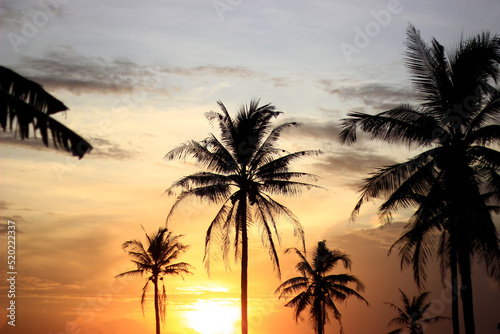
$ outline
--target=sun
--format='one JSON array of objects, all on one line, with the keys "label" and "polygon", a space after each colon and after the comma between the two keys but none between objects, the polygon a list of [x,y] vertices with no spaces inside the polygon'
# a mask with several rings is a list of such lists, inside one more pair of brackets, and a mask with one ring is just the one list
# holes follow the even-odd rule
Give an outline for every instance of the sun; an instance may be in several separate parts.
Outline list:
[{"label": "sun", "polygon": [[231,334],[236,333],[236,323],[240,318],[240,309],[229,300],[198,300],[194,305],[193,303],[191,310],[185,312],[185,316],[187,319],[190,327],[201,334]]}]

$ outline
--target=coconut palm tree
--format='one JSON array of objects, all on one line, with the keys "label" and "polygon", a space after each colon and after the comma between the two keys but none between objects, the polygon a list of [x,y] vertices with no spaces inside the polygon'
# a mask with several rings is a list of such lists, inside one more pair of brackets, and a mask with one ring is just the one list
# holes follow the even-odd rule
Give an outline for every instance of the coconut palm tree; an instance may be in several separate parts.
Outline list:
[{"label": "coconut palm tree", "polygon": [[208,272],[210,268],[210,255],[211,247],[214,242],[220,244],[223,261],[227,264],[230,250],[233,246],[236,261],[241,260],[241,306],[242,318],[241,325],[243,334],[248,333],[247,310],[248,230],[255,223],[261,227],[263,245],[268,248],[274,267],[280,276],[279,260],[276,250],[276,242],[281,242],[277,227],[277,216],[281,214],[289,218],[295,229],[295,235],[304,243],[304,231],[298,220],[288,208],[274,200],[270,195],[298,195],[304,188],[308,189],[314,186],[301,180],[316,180],[315,176],[307,173],[291,171],[290,164],[300,158],[320,153],[312,150],[289,153],[275,146],[283,130],[299,125],[293,121],[273,127],[271,121],[281,113],[270,104],[259,106],[259,100],[252,100],[249,105],[241,107],[236,116],[232,118],[222,102],[218,102],[222,112],[208,112],[206,118],[220,129],[220,137],[212,135],[201,141],[192,140],[170,151],[165,157],[168,161],[190,156],[205,170],[182,178],[174,183],[167,191],[171,195],[176,188],[183,189],[169,213],[169,217],[183,200],[190,197],[196,197],[207,202],[223,205],[209,226],[206,234],[205,245],[205,261]]},{"label": "coconut palm tree", "polygon": [[6,129],[13,130],[13,126],[17,124],[16,132],[22,140],[30,137],[30,126],[33,126],[33,130],[36,135],[38,129],[44,143],[48,148],[49,136],[49,130],[55,148],[62,148],[76,156],[81,158],[93,148],[86,140],[50,116],[69,109],[63,103],[45,91],[42,86],[26,78],[7,68],[0,66],[0,125],[5,132]]},{"label": "coconut palm tree", "polygon": [[[361,187],[361,196],[353,212],[353,217],[358,213],[362,204],[374,198],[384,198],[385,202],[379,208],[380,215],[390,220],[391,214],[399,209],[414,206],[418,208],[412,217],[403,237],[395,244],[400,250],[402,266],[413,265],[415,280],[419,286],[425,282],[425,264],[430,254],[447,255],[443,264],[450,267],[454,294],[456,298],[458,273],[460,274],[462,289],[462,302],[466,334],[475,333],[473,309],[471,270],[471,256],[481,256],[491,276],[500,279],[500,253],[497,232],[492,220],[491,213],[500,198],[500,153],[493,148],[500,140],[500,91],[491,84],[500,80],[500,37],[484,33],[461,41],[453,52],[447,53],[442,45],[434,38],[429,46],[421,39],[419,31],[410,25],[407,31],[407,44],[406,63],[411,73],[412,82],[422,101],[418,107],[405,104],[377,114],[351,113],[343,120],[340,141],[344,143],[354,143],[357,128],[389,143],[403,143],[411,147],[421,147],[427,150],[405,162],[380,168],[370,177],[365,179]],[[453,314],[454,334],[458,333],[458,301],[454,298]],[[434,246],[432,235],[443,233],[438,250]]]},{"label": "coconut palm tree", "polygon": [[[341,274],[328,274],[337,266],[338,262],[342,263],[345,269],[351,269],[352,261],[348,255],[338,250],[330,250],[326,245],[325,241],[320,241],[314,250],[312,262],[307,261],[305,254],[296,248],[290,249],[285,252],[294,251],[299,256],[300,262],[295,266],[301,276],[291,278],[284,282],[276,289],[275,293],[279,293],[281,298],[293,297],[285,306],[294,308],[296,322],[301,318],[301,313],[309,306],[310,321],[312,321],[316,334],[323,334],[325,325],[329,320],[328,312],[332,312],[334,317],[340,324],[340,334],[344,333],[341,319],[341,315],[334,301],[344,301],[349,297],[353,296],[363,301],[368,305],[368,303],[357,291],[363,292],[365,288],[363,283],[355,276],[347,273]],[[350,283],[355,284],[355,289],[348,287]]]},{"label": "coconut palm tree", "polygon": [[[123,243],[123,247],[133,259],[131,261],[136,265],[136,269],[124,272],[114,277],[147,275],[141,298],[141,305],[144,314],[144,305],[146,298],[146,294],[149,284],[152,283],[154,288],[154,300],[156,327],[156,333],[160,334],[160,322],[165,322],[166,300],[166,292],[164,282],[164,275],[174,275],[191,274],[191,270],[192,266],[184,262],[172,263],[179,255],[187,250],[188,246],[182,244],[178,241],[182,235],[172,236],[172,233],[166,228],[159,228],[155,235],[149,235],[145,233],[147,241],[145,245],[139,240],[134,239]],[[160,295],[159,286],[159,281],[162,281],[162,290]]]},{"label": "coconut palm tree", "polygon": [[402,298],[403,308],[401,308],[394,304],[387,302],[392,308],[398,312],[398,316],[394,318],[389,322],[388,327],[392,325],[400,325],[401,327],[388,333],[389,334],[398,334],[404,332],[406,329],[410,331],[410,334],[424,334],[424,328],[429,324],[444,320],[450,320],[450,318],[444,316],[424,317],[424,316],[432,303],[425,304],[425,300],[428,296],[430,292],[425,292],[413,297],[411,301],[403,291],[399,289]]}]

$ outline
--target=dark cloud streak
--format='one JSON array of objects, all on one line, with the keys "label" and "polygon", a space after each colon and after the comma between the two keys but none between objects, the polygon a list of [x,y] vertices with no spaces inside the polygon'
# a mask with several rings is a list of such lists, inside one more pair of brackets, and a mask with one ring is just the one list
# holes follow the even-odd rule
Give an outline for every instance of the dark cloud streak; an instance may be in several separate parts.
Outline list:
[{"label": "dark cloud streak", "polygon": [[265,73],[238,66],[219,66],[205,65],[188,68],[176,67],[167,67],[155,65],[149,66],[141,65],[124,58],[110,60],[97,57],[88,57],[77,53],[70,47],[61,46],[47,53],[41,57],[23,56],[19,58],[18,63],[10,67],[14,70],[49,89],[65,89],[77,94],[88,93],[109,94],[130,93],[136,90],[145,90],[168,95],[166,80],[172,76],[195,77],[203,77],[207,76],[214,77],[247,79],[252,78],[259,78],[270,82],[279,87],[289,86],[288,79],[283,77],[269,78]]},{"label": "dark cloud streak", "polygon": [[379,167],[390,165],[395,163],[394,160],[386,156],[370,152],[358,150],[344,150],[337,152],[328,152],[319,160],[321,160],[313,165],[318,169],[332,173],[347,173],[366,174],[373,171]]},{"label": "dark cloud streak", "polygon": [[412,91],[407,88],[397,87],[384,84],[373,83],[369,84],[362,84],[357,86],[337,87],[332,80],[324,79],[318,81],[318,83],[322,89],[330,94],[338,96],[341,100],[347,101],[350,100],[362,101],[367,106],[374,109],[376,111],[382,111],[391,109],[401,104],[414,103],[416,99],[417,95]]}]

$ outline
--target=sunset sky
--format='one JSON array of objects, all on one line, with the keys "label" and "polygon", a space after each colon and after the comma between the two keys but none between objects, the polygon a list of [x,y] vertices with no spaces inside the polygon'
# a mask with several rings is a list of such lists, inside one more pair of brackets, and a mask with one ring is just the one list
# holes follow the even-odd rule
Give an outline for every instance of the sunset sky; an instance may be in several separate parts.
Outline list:
[{"label": "sunset sky", "polygon": [[[0,278],[0,333],[85,334],[116,334],[154,333],[154,315],[152,299],[146,302],[144,317],[139,304],[143,279],[114,279],[115,274],[135,268],[121,246],[124,241],[144,238],[142,227],[150,234],[162,226],[176,197],[162,195],[174,181],[197,169],[191,161],[167,162],[162,159],[167,152],[189,139],[201,140],[216,130],[205,120],[204,113],[218,108],[216,101],[221,100],[232,113],[255,97],[272,104],[284,113],[274,122],[297,121],[303,126],[285,132],[279,144],[285,150],[320,149],[324,154],[295,163],[294,169],[319,175],[318,185],[327,189],[313,189],[295,198],[276,198],[294,212],[304,226],[308,251],[320,240],[351,255],[353,262],[352,273],[366,284],[364,295],[371,307],[354,299],[339,305],[346,334],[387,333],[387,322],[396,315],[384,302],[400,303],[398,287],[411,296],[418,293],[409,270],[400,272],[397,254],[387,255],[388,248],[397,239],[411,210],[395,215],[395,223],[380,229],[375,203],[364,206],[355,224],[348,219],[358,197],[356,185],[376,167],[400,161],[416,153],[404,147],[377,143],[362,135],[354,146],[343,146],[338,143],[339,120],[350,111],[377,112],[415,99],[403,61],[405,30],[411,22],[428,42],[433,36],[447,47],[454,47],[460,38],[486,30],[500,34],[499,0],[411,1],[407,0],[299,1],[198,0],[158,1],[5,0],[0,2],[0,64],[42,84],[46,90],[69,106],[69,112],[54,117],[90,141],[95,148],[81,160],[42,145],[39,138],[22,141],[7,132],[0,135]],[[165,334],[238,334],[240,264],[233,264],[228,272],[222,263],[214,265],[209,278],[202,262],[206,229],[218,208],[190,200],[177,209],[168,227],[191,247],[179,260],[195,266],[194,275],[165,278],[168,299]],[[273,293],[280,283],[257,229],[250,231],[249,304],[249,333],[314,333],[307,318],[296,324],[291,311]],[[500,287],[477,266],[473,273],[477,333],[495,333],[500,317]],[[4,313],[8,300],[6,290],[6,220],[17,222],[17,315],[15,328],[8,325]],[[432,291],[429,300],[436,303],[430,314],[452,316],[449,287],[443,288],[436,264],[430,264],[427,290]],[[283,251],[297,245],[291,226],[284,220],[279,223],[284,241],[279,250],[284,280],[298,274],[293,270],[298,257]],[[429,327],[427,333],[451,332],[451,321]],[[327,326],[329,333],[339,333],[337,322]]]}]

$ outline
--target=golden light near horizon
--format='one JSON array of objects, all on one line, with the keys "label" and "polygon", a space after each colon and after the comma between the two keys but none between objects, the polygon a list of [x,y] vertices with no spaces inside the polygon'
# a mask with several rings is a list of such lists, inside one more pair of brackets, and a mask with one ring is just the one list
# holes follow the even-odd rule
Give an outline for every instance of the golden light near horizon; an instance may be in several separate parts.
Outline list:
[{"label": "golden light near horizon", "polygon": [[185,316],[188,321],[188,326],[190,327],[200,334],[232,334],[237,333],[237,323],[240,319],[240,308],[231,301],[229,300],[203,300],[199,299],[196,303],[192,305],[192,309],[185,312]]}]

